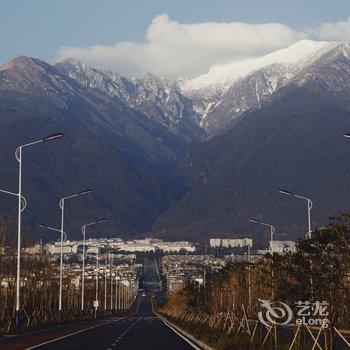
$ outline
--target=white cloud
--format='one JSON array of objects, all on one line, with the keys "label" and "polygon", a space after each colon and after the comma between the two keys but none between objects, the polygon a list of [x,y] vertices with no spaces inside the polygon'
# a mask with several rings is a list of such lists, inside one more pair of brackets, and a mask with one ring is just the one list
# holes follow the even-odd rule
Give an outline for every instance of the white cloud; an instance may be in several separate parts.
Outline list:
[{"label": "white cloud", "polygon": [[331,41],[350,42],[350,17],[345,21],[341,21],[333,23],[325,23],[321,24],[318,28],[309,30],[310,34],[321,40]]},{"label": "white cloud", "polygon": [[88,47],[62,47],[59,52],[58,60],[68,57],[74,57],[94,66],[103,66],[124,74],[133,74],[147,71],[157,75],[173,78],[181,77],[195,77],[208,71],[210,66],[226,63],[233,60],[260,56],[292,44],[307,37],[305,33],[299,32],[286,25],[277,23],[257,24],[248,24],[236,22],[228,23],[218,23],[212,22],[193,24],[181,24],[170,20],[166,13],[155,17],[147,30],[145,43],[119,42],[112,46],[103,46],[99,45]]}]

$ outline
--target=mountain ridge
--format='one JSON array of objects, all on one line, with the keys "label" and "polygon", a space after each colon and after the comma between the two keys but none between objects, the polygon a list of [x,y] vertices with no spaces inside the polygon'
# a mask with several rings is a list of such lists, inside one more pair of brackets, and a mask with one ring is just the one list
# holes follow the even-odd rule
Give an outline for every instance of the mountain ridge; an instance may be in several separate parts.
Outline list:
[{"label": "mountain ridge", "polygon": [[204,235],[229,237],[235,234],[244,234],[255,238],[257,242],[268,241],[267,231],[249,224],[248,218],[253,217],[277,226],[276,239],[293,239],[304,236],[307,231],[307,213],[304,201],[285,198],[277,192],[281,189],[286,189],[303,196],[311,197],[314,202],[312,213],[312,227],[320,227],[327,224],[327,217],[349,211],[350,190],[347,185],[350,174],[350,165],[343,160],[350,155],[350,144],[341,136],[350,126],[350,110],[346,104],[340,105],[326,92],[321,93],[313,86],[299,87],[294,86],[284,88],[272,103],[264,105],[260,110],[250,111],[227,133],[214,137],[204,145],[198,145],[192,149],[183,166],[181,171],[189,190],[181,199],[167,210],[154,224],[154,233],[161,237],[182,237],[191,236],[199,240]]},{"label": "mountain ridge", "polygon": [[[337,209],[348,210],[344,197],[347,192],[344,177],[349,175],[347,166],[334,176],[334,185],[330,180],[332,175],[324,166],[340,168],[347,149],[334,135],[339,132],[347,132],[350,107],[350,62],[349,43],[314,44],[321,50],[314,54],[310,43],[311,48],[304,56],[310,58],[306,66],[296,69],[290,66],[265,65],[236,81],[218,97],[205,98],[186,95],[181,89],[181,81],[173,81],[147,74],[131,78],[103,69],[92,68],[77,60],[71,59],[51,65],[38,59],[20,56],[0,67],[0,145],[3,149],[0,160],[9,169],[0,176],[1,187],[13,188],[17,170],[10,151],[29,136],[64,131],[73,150],[63,147],[64,154],[54,153],[59,163],[42,155],[45,166],[35,156],[28,166],[29,178],[25,188],[34,188],[28,198],[35,203],[56,201],[62,187],[74,191],[74,187],[92,187],[103,190],[93,202],[93,209],[83,209],[91,217],[98,217],[101,210],[111,217],[111,227],[119,227],[122,235],[151,232],[164,237],[198,239],[201,235],[213,232],[228,235],[236,230],[248,231],[245,220],[247,214],[266,219],[256,203],[270,211],[272,220],[278,215],[286,217],[286,226],[280,226],[291,237],[304,226],[298,219],[304,212],[288,213],[287,209],[275,209],[277,201],[272,181],[290,189],[312,195],[324,208],[314,207],[317,225],[325,215],[336,214]],[[294,169],[293,163],[297,169],[312,163],[312,172],[307,175],[320,186],[315,186],[303,173]],[[33,228],[40,218],[41,211],[36,209],[32,219],[26,219],[27,226]],[[9,214],[13,205],[6,200],[7,205],[0,203],[1,213]],[[328,138],[335,149],[327,150],[318,138]],[[78,166],[64,180],[66,164]],[[55,221],[56,213],[53,208],[48,208],[45,217]],[[286,172],[278,166],[279,176],[273,170],[279,161],[286,165]],[[47,192],[39,185],[51,183],[52,190]],[[48,179],[40,172],[43,166],[48,172]],[[78,222],[82,221],[84,213],[78,213]],[[291,151],[303,157],[300,162]],[[318,197],[325,188],[325,199]],[[300,146],[291,144],[293,136]],[[262,156],[258,151],[260,147],[265,150]],[[25,126],[25,133],[16,131]],[[247,185],[248,178],[256,185]],[[284,144],[286,140],[290,146],[289,151]],[[315,152],[311,144],[321,152]],[[318,178],[317,171],[324,172]],[[273,147],[268,141],[275,140]],[[79,151],[84,153],[80,160]]]},{"label": "mountain ridge", "polygon": [[[248,110],[260,108],[262,102],[267,99],[279,89],[289,84],[293,84],[295,79],[304,74],[325,57],[332,61],[334,55],[340,54],[348,60],[350,56],[350,44],[334,42],[317,42],[309,40],[302,40],[287,48],[276,51],[262,57],[233,62],[224,65],[211,67],[207,73],[193,79],[170,80],[162,77],[156,77],[149,73],[129,78],[123,77],[106,69],[107,75],[115,82],[114,89],[121,89],[115,93],[130,107],[139,111],[190,141],[205,140],[228,130],[235,119]],[[77,65],[83,65],[87,71],[92,70],[98,74],[103,74],[104,69],[96,70],[75,60]],[[56,63],[56,67],[64,67],[64,61]],[[109,94],[113,93],[110,88],[106,89]],[[74,75],[74,68],[69,73]]]},{"label": "mountain ridge", "polygon": [[[41,198],[45,198],[47,203],[55,203],[60,196],[90,187],[95,190],[98,201],[93,201],[93,208],[85,208],[82,212],[75,211],[75,215],[80,219],[90,214],[89,219],[100,216],[103,209],[105,216],[110,216],[110,227],[116,226],[122,234],[150,231],[154,220],[182,191],[181,184],[173,173],[178,166],[187,148],[186,142],[164,127],[140,113],[129,108],[119,99],[110,97],[100,91],[88,88],[59,71],[57,68],[37,59],[21,56],[1,67],[0,74],[0,123],[1,129],[0,146],[2,150],[0,160],[6,169],[0,176],[1,187],[8,188],[14,187],[17,165],[13,158],[13,150],[19,145],[50,133],[62,132],[66,134],[63,145],[68,144],[71,148],[64,146],[60,153],[57,149],[54,157],[42,156],[48,170],[47,179],[39,169],[40,160],[29,152],[27,157],[34,157],[32,162],[27,163],[26,171],[28,177],[25,185],[28,203],[28,214],[24,216],[24,224],[36,233],[39,222],[57,220],[55,205],[45,205],[45,216],[41,217],[43,206]],[[0,204],[1,213],[10,218],[15,204],[2,197]],[[78,234],[79,228],[76,223],[73,230]],[[41,203],[38,208],[29,203]],[[54,168],[59,175],[54,175]],[[49,186],[51,191],[45,190]]]}]

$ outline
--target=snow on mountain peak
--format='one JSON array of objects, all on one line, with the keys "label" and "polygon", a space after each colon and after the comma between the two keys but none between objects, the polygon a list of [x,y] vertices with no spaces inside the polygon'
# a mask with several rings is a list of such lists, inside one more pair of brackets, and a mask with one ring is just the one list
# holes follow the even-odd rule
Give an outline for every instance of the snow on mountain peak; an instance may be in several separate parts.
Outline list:
[{"label": "snow on mountain peak", "polygon": [[181,87],[183,92],[190,95],[194,93],[200,93],[209,90],[209,94],[213,94],[223,92],[234,83],[250,74],[263,68],[276,65],[285,67],[285,74],[290,77],[304,68],[311,64],[338,45],[340,43],[319,42],[308,40],[302,40],[287,48],[276,51],[262,57],[249,59],[241,61],[234,61],[228,64],[215,66],[211,67],[208,73],[202,75],[194,79],[182,82]]}]

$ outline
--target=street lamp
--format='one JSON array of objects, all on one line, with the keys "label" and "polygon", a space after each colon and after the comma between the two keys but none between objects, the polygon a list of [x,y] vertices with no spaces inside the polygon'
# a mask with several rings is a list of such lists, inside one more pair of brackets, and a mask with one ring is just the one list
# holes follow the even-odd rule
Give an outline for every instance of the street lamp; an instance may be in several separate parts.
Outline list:
[{"label": "street lamp", "polygon": [[112,314],[113,306],[113,279],[114,273],[113,275],[112,269],[114,261],[114,256],[111,257],[110,251],[108,254],[109,256],[110,274],[110,309]]},{"label": "street lamp", "polygon": [[311,199],[303,196],[301,196],[286,190],[279,190],[279,193],[297,198],[302,199],[307,201],[308,207],[308,233],[306,234],[306,238],[310,238],[311,236],[312,229],[311,226],[311,210],[313,206],[313,203]]},{"label": "street lamp", "polygon": [[254,223],[269,227],[270,227],[271,243],[271,248],[270,246],[271,254],[273,254],[273,243],[274,239],[275,227],[272,225],[259,220],[253,218],[249,218],[249,221]]},{"label": "street lamp", "polygon": [[106,219],[102,219],[86,224],[84,224],[81,229],[81,231],[83,235],[83,251],[82,270],[82,287],[81,294],[82,292],[81,299],[81,309],[83,312],[84,308],[84,300],[85,280],[85,252],[86,232],[86,228],[90,226],[100,223],[108,221]]},{"label": "street lamp", "polygon": [[105,256],[104,273],[104,309],[106,313],[107,307],[107,254],[105,251]]},{"label": "street lamp", "polygon": [[[62,229],[57,229],[49,226],[45,226],[45,225],[40,224],[38,225],[41,229],[42,228],[50,230],[57,232],[59,232],[60,234],[61,230]],[[67,239],[67,235],[64,231],[64,241],[68,240]]]},{"label": "street lamp", "polygon": [[95,295],[95,308],[94,312],[95,316],[95,320],[97,318],[97,314],[99,298],[98,299],[99,289],[99,245],[98,240],[96,244],[97,249],[96,254],[97,252],[96,261],[96,278]]},{"label": "street lamp", "polygon": [[1,192],[18,197],[18,221],[17,244],[17,260],[16,283],[16,295],[15,320],[16,328],[18,331],[20,319],[20,263],[21,241],[21,214],[26,209],[27,203],[25,199],[22,195],[22,152],[24,148],[43,142],[56,140],[65,136],[61,133],[57,133],[45,137],[39,140],[22,145],[17,148],[15,152],[15,157],[19,164],[18,189],[18,193],[15,193],[3,190],[0,190]]},{"label": "street lamp", "polygon": [[92,192],[92,190],[86,190],[81,192],[64,197],[59,200],[59,206],[61,210],[61,240],[60,261],[60,278],[59,299],[59,313],[61,316],[62,306],[62,301],[63,281],[63,250],[64,230],[64,208],[65,200],[88,194]]}]

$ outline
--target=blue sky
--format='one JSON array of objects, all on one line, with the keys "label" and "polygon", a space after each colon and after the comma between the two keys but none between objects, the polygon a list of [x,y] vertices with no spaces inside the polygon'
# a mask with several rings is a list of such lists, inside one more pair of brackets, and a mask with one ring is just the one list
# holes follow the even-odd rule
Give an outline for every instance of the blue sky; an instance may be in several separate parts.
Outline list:
[{"label": "blue sky", "polygon": [[[57,1],[41,0],[0,0],[0,64],[5,62],[20,54],[37,57],[50,62],[54,61],[58,56],[61,47],[77,47],[82,48],[95,45],[110,46],[120,42],[141,43],[147,41],[146,32],[153,19],[163,13],[167,13],[170,21],[182,24],[196,24],[204,22],[242,22],[252,24],[277,22],[288,26],[297,31],[301,31],[305,28],[316,28],[326,22],[334,23],[347,20],[350,15],[350,0],[344,0],[303,0],[284,1],[280,0],[210,0],[178,0],[170,1],[150,0],[146,1],[127,0],[102,0],[98,1],[86,0],[61,0]],[[125,67],[126,72],[143,68],[134,63],[131,67]],[[126,62],[111,67],[123,70]],[[98,65],[100,61],[96,57],[87,59]],[[110,64],[105,60],[101,60],[101,64]],[[217,62],[213,57],[213,64]]]}]

